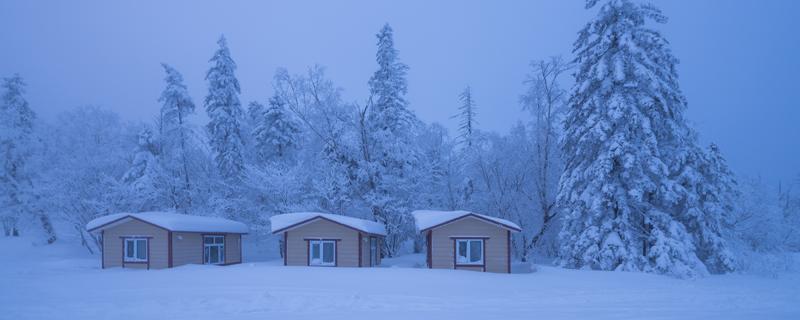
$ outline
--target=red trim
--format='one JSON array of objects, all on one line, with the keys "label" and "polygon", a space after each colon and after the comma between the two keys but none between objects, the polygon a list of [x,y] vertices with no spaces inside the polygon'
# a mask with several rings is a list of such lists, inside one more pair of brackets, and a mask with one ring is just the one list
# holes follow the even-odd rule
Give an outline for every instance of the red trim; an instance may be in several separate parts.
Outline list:
[{"label": "red trim", "polygon": [[104,230],[101,230],[101,249],[100,247],[101,255],[101,269],[105,269],[105,264],[104,257],[105,247],[104,242],[105,244]]},{"label": "red trim", "polygon": [[486,260],[487,262],[486,255],[486,244],[487,240],[484,239],[482,242],[481,249],[482,247],[482,254],[483,268],[483,272],[486,272]]},{"label": "red trim", "polygon": [[[359,232],[358,235],[358,267],[362,267],[362,263],[363,257],[362,259],[363,241],[363,237],[361,232]],[[337,254],[338,256],[338,251]]]},{"label": "red trim", "polygon": [[497,226],[500,226],[504,228],[513,230],[519,233],[521,230],[515,227],[508,225],[489,219],[483,217],[474,213],[470,213],[465,215],[452,219],[430,227],[425,229],[421,230],[421,232],[427,231],[441,226],[447,224],[454,222],[461,219],[469,217],[473,217],[484,221]]},{"label": "red trim", "polygon": [[384,237],[384,235],[374,234],[369,232],[365,230],[358,229],[335,221],[321,216],[316,216],[305,220],[283,228],[272,232],[272,234],[275,234],[290,230],[301,225],[311,222],[317,219],[322,219],[344,227],[360,232],[363,232],[375,236]]},{"label": "red trim", "polygon": [[511,274],[511,232],[509,231],[507,231],[507,273]]},{"label": "red trim", "polygon": [[121,256],[121,267],[124,268],[125,268],[125,263],[124,259],[125,255],[125,248],[124,241],[125,243],[125,238],[120,237],[121,243],[121,251],[120,249]]},{"label": "red trim", "polygon": [[171,231],[168,231],[168,268],[172,268],[173,266],[173,235]]},{"label": "red trim", "polygon": [[237,235],[239,236],[238,240],[240,257],[239,262],[240,263],[244,262],[243,261],[243,243],[242,234]]},{"label": "red trim", "polygon": [[307,261],[307,266],[310,266],[310,241],[306,239],[305,240],[305,241],[307,245],[307,255],[306,253]]},{"label": "red trim", "polygon": [[283,251],[283,261],[285,267],[288,263],[288,231],[286,232],[284,232]]},{"label": "red trim", "polygon": [[[334,267],[338,267],[338,260],[339,252],[338,245],[339,241],[334,241],[335,249],[335,256]],[[321,250],[320,254],[323,255]]]},{"label": "red trim", "polygon": [[146,240],[147,248],[147,270],[151,269],[150,268],[150,260],[151,262],[150,255],[150,242],[152,242],[148,239]]},{"label": "red trim", "polygon": [[426,262],[429,269],[432,268],[432,230],[428,230],[426,235],[427,249]]},{"label": "red trim", "polygon": [[457,266],[456,261],[456,239],[452,239],[453,247],[452,253],[453,259],[453,269],[455,270]]}]

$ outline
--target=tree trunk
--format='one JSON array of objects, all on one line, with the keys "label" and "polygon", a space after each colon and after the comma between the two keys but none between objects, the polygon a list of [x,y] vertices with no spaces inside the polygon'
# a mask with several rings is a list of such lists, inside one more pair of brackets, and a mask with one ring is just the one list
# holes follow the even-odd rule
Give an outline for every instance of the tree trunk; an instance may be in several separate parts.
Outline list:
[{"label": "tree trunk", "polygon": [[47,243],[50,244],[54,243],[57,239],[56,233],[49,217],[46,213],[42,212],[39,212],[39,219],[42,226],[47,235]]}]

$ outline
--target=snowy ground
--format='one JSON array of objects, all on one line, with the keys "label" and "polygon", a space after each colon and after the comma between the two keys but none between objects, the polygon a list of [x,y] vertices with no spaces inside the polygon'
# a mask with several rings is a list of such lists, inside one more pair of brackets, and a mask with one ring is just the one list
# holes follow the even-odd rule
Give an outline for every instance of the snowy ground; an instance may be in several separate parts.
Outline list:
[{"label": "snowy ground", "polygon": [[224,267],[204,266],[188,266],[167,270],[102,270],[98,268],[99,258],[86,255],[80,248],[64,245],[32,247],[27,240],[0,238],[0,247],[5,249],[5,262],[0,268],[0,319],[312,319],[639,319],[800,319],[800,275],[786,274],[773,278],[737,275],[717,276],[688,281],[643,274],[565,270],[551,267],[539,267],[535,273],[509,275],[413,268],[420,263],[421,256],[409,256],[387,261],[396,267],[370,269],[283,267],[276,261]]}]

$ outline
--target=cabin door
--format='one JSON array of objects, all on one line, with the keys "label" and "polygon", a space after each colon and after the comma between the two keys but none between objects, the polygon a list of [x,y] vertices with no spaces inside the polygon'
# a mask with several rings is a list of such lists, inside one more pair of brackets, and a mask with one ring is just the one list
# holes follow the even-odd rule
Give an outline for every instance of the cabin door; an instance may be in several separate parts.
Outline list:
[{"label": "cabin door", "polygon": [[377,265],[377,259],[378,253],[377,238],[375,237],[370,237],[370,267],[378,266]]}]

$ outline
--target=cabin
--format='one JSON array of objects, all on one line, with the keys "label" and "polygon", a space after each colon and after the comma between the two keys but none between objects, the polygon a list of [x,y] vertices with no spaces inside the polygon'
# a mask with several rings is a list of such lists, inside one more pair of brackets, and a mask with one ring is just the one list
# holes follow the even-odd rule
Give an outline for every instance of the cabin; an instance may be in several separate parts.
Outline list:
[{"label": "cabin", "polygon": [[273,234],[278,234],[282,236],[282,249],[283,264],[287,266],[346,267],[372,267],[379,266],[381,262],[380,248],[382,242],[386,235],[385,226],[377,222],[341,215],[311,212],[299,212],[282,214],[271,217],[271,229]]},{"label": "cabin", "polygon": [[248,234],[248,226],[242,223],[221,218],[190,215],[166,212],[143,212],[141,213],[118,213],[97,218],[89,222],[86,227],[87,231],[100,236],[102,249],[101,268],[115,267],[145,269],[163,269],[188,264],[201,264],[224,265],[242,263],[242,235]]},{"label": "cabin", "polygon": [[426,238],[426,264],[428,268],[467,270],[500,273],[511,273],[511,233],[521,231],[519,226],[507,220],[467,211],[443,211],[420,210],[412,212],[417,229]]}]

